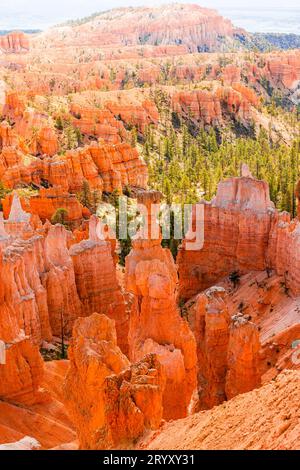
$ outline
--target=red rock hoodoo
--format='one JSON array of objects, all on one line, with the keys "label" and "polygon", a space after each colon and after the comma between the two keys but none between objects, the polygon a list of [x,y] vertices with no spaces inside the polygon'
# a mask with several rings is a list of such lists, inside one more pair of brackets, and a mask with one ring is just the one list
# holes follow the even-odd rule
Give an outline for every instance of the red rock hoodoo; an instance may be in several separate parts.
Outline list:
[{"label": "red rock hoodoo", "polygon": [[136,364],[131,365],[127,357],[123,355],[117,344],[114,322],[104,315],[94,314],[86,318],[78,320],[75,324],[69,352],[70,362],[70,369],[67,375],[65,385],[66,402],[77,430],[81,449],[117,449],[130,448],[137,439],[144,433],[145,429],[155,429],[159,426],[162,416],[162,393],[164,382],[164,378],[161,366],[155,356],[150,354]]},{"label": "red rock hoodoo", "polygon": [[196,384],[196,349],[195,340],[185,320],[180,317],[179,311],[176,303],[178,282],[177,271],[170,251],[161,247],[161,236],[158,229],[158,239],[149,239],[145,231],[152,230],[155,223],[155,217],[151,216],[151,205],[159,203],[160,195],[157,191],[140,193],[138,200],[148,208],[148,227],[142,228],[132,242],[132,249],[126,260],[126,288],[133,297],[129,330],[129,353],[132,361],[140,360],[144,355],[150,352],[156,353],[165,370],[167,380],[163,399],[164,417],[169,420],[185,416]]},{"label": "red rock hoodoo", "polygon": [[[284,275],[288,286],[296,296],[299,291],[299,270],[298,257],[300,240],[298,234],[299,221],[290,221],[290,216],[286,213],[279,213],[270,200],[268,187],[267,183],[247,176],[239,178],[231,178],[219,184],[216,197],[209,203],[204,202],[204,246],[200,251],[186,250],[184,241],[178,255],[177,261],[179,266],[180,284],[180,296],[187,298],[211,285],[216,281],[236,271],[244,273],[254,270],[274,269],[280,275]],[[195,228],[195,219],[191,224]]]},{"label": "red rock hoodoo", "polygon": [[114,262],[111,250],[111,245],[109,241],[102,241],[96,238],[92,240],[90,232],[90,238],[70,247],[70,254],[74,268],[77,290],[85,315],[89,315],[96,311],[101,314],[105,314],[115,320],[118,341],[118,345],[121,349],[123,353],[128,354],[128,321],[124,298],[117,280]]}]

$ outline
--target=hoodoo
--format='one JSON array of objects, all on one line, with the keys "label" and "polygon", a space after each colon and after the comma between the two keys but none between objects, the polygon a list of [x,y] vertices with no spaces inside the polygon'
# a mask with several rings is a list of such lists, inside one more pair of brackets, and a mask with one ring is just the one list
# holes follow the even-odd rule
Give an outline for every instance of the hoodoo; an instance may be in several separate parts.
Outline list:
[{"label": "hoodoo", "polygon": [[[300,48],[298,34],[280,34],[276,29],[290,28],[284,15],[297,19],[297,9],[269,13],[268,22],[275,18],[274,33],[250,33],[237,26],[214,10],[188,4],[124,7],[87,15],[81,1],[82,18],[40,30],[34,29],[58,17],[53,1],[47,5],[47,18],[28,1],[26,19],[11,14],[17,2],[3,2],[0,37],[0,450],[109,450],[105,463],[137,465],[140,459],[115,456],[113,450],[194,449],[299,449],[300,325]],[[157,463],[196,463],[196,453],[187,461],[182,453],[158,456]],[[266,30],[259,8],[253,18],[258,30]],[[34,30],[9,31],[13,23],[26,28],[25,19]],[[244,23],[250,12],[242,11]]]},{"label": "hoodoo", "polygon": [[[164,417],[169,420],[186,416],[189,404],[196,385],[196,346],[194,337],[185,320],[181,318],[176,301],[177,297],[178,279],[176,267],[170,251],[162,248],[160,229],[156,225],[155,205],[159,203],[161,195],[155,191],[141,193],[137,200],[147,208],[147,225],[138,232],[132,242],[132,249],[126,260],[126,288],[134,297],[130,314],[129,335],[129,353],[132,361],[140,360],[144,354],[155,352],[165,371],[167,380],[163,398]],[[158,233],[158,239],[150,239],[150,233]]]},{"label": "hoodoo", "polygon": [[[299,239],[298,232],[299,224],[298,220],[290,222],[288,214],[278,212],[270,200],[269,189],[266,182],[257,180],[251,177],[243,177],[239,178],[231,178],[219,184],[216,197],[209,203],[204,202],[204,247],[198,251],[186,251],[184,240],[177,259],[181,281],[180,286],[180,295],[185,298],[189,298],[198,291],[214,284],[216,280],[223,278],[233,272],[246,273],[254,270],[258,271],[274,269],[279,275],[284,275],[289,288],[297,295],[299,291],[298,277],[299,269],[297,260]],[[292,263],[291,252],[295,256],[296,260]],[[279,249],[279,236],[282,243]]]},{"label": "hoodoo", "polygon": [[146,428],[155,429],[159,426],[162,416],[162,393],[164,385],[164,377],[162,368],[153,354],[132,365],[117,346],[116,334],[113,321],[103,315],[93,314],[87,318],[78,320],[75,325],[69,353],[70,361],[70,369],[66,378],[65,386],[66,403],[69,408],[78,433],[81,448],[88,449],[130,448],[138,437],[142,436]]}]

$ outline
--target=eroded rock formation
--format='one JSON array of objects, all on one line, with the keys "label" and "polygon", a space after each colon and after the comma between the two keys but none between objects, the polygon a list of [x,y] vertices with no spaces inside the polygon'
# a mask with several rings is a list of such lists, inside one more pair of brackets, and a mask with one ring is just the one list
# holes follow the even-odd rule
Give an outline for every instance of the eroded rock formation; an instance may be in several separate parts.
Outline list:
[{"label": "eroded rock formation", "polygon": [[[32,183],[39,186],[46,183],[55,187],[54,193],[48,192],[51,198],[58,195],[62,196],[66,191],[73,192],[81,192],[85,179],[89,184],[92,190],[111,192],[118,189],[120,193],[124,187],[131,186],[146,189],[148,177],[147,167],[140,158],[137,150],[126,143],[111,145],[100,142],[75,151],[67,151],[65,155],[57,155],[52,158],[36,158],[30,157],[29,161],[21,150],[5,146],[0,154],[0,175],[5,185],[10,188],[14,188],[19,184],[28,184]],[[47,192],[43,191],[41,198],[47,197]]]},{"label": "eroded rock formation", "polygon": [[3,36],[0,36],[0,50],[1,50],[6,53],[18,53],[25,52],[29,50],[29,41],[27,36],[23,32],[19,32],[15,31]]},{"label": "eroded rock formation", "polygon": [[229,336],[230,313],[227,302],[225,289],[221,287],[212,287],[191,301],[187,306],[187,316],[189,324],[195,336],[197,347],[198,371],[197,375],[198,379],[198,390],[199,402],[198,406],[202,409],[210,408],[223,402],[226,398],[225,390],[227,367],[228,363],[227,360]]},{"label": "eroded rock formation", "polygon": [[118,341],[118,345],[125,354],[128,354],[128,328],[129,322],[125,306],[125,301],[117,279],[114,261],[111,249],[111,245],[109,241],[101,240],[90,229],[89,239],[84,240],[70,248],[70,254],[74,268],[77,291],[82,304],[82,308],[85,315],[89,315],[95,312],[106,315],[115,320]]},{"label": "eroded rock formation", "polygon": [[62,225],[50,226],[45,242],[45,259],[48,266],[44,280],[44,284],[47,294],[48,313],[53,334],[60,336],[63,334],[70,334],[75,319],[85,313],[78,294],[72,260],[67,247],[67,239],[68,233]]},{"label": "eroded rock formation", "polygon": [[195,406],[201,409],[208,409],[239,394],[252,390],[260,385],[263,368],[260,355],[262,346],[260,340],[258,326],[249,320],[250,315],[244,315],[240,312],[236,313],[235,306],[231,299],[231,293],[221,286],[214,286],[201,293],[197,297],[190,300],[185,307],[188,322],[195,336],[197,344],[198,372],[198,389],[199,403]]},{"label": "eroded rock formation", "polygon": [[[198,52],[240,47],[241,41],[251,39],[213,11],[194,6],[175,5],[156,8],[121,9],[104,13],[78,25],[57,27],[29,38],[21,32],[0,37],[0,179],[3,184],[3,214],[0,218],[0,339],[4,341],[6,362],[0,364],[0,442],[17,448],[39,442],[42,448],[77,449],[75,432],[63,404],[65,394],[82,448],[133,448],[146,431],[159,428],[162,416],[167,419],[184,418],[190,410],[216,408],[166,427],[154,438],[153,446],[253,448],[257,447],[294,448],[299,441],[297,423],[298,375],[280,374],[283,369],[299,369],[299,338],[300,232],[299,217],[291,222],[289,214],[275,211],[265,182],[255,180],[244,165],[240,176],[220,183],[216,198],[204,207],[204,247],[190,252],[186,239],[178,256],[180,278],[169,250],[163,249],[154,215],[147,220],[157,236],[146,238],[144,228],[139,231],[126,262],[126,273],[117,263],[117,243],[106,226],[101,228],[103,239],[97,237],[97,217],[81,204],[84,188],[94,198],[110,199],[113,192],[135,195],[138,188],[147,188],[147,167],[138,151],[147,139],[143,154],[151,168],[159,136],[170,124],[193,131],[215,127],[227,136],[266,129],[273,141],[290,142],[295,135],[291,125],[266,107],[275,96],[289,109],[299,104],[300,52],[206,54]],[[38,347],[46,357],[61,348],[53,343],[63,336],[66,344],[75,322],[74,335],[70,349],[70,362],[62,360],[43,363]],[[47,222],[59,207],[67,210],[70,231]],[[138,198],[148,206],[159,199],[158,193],[143,193]],[[181,299],[190,299],[187,304],[178,306],[177,290]],[[197,387],[199,403],[191,396]],[[66,384],[61,385],[69,368]],[[259,387],[269,382],[268,390]]]},{"label": "eroded rock formation", "polygon": [[258,328],[253,322],[249,321],[249,318],[241,313],[237,313],[236,315],[232,316],[230,330],[227,361],[228,369],[226,377],[226,384],[225,388],[227,400],[239,394],[247,392],[261,385],[261,378],[259,364],[260,359],[259,354],[261,346],[259,338],[259,333]]},{"label": "eroded rock formation", "polygon": [[41,281],[40,274],[44,271],[43,250],[43,242],[42,237],[37,236],[29,240],[17,240],[9,243],[1,252],[1,309],[3,324],[1,323],[2,328],[10,327],[14,324],[14,335],[17,336],[19,329],[22,329],[31,339],[35,344],[39,344],[42,339],[51,339],[52,335],[49,320],[47,300],[47,292]]},{"label": "eroded rock formation", "polygon": [[[166,5],[155,8],[148,8],[144,7],[128,9],[118,9],[109,11],[104,15],[97,16],[89,22],[75,29],[85,36],[86,40],[90,45],[105,46],[139,46],[144,44],[173,45],[178,47],[185,51],[195,52],[218,49],[220,42],[219,36],[224,36],[229,40],[233,38],[235,29],[230,21],[223,18],[214,10],[203,8],[197,5],[186,5],[177,4],[173,5]],[[57,28],[54,43],[59,44],[64,40],[74,45],[81,45],[80,40],[76,39],[75,31],[68,31],[68,35],[64,38],[64,28]],[[96,30],[90,29],[91,25],[97,26]]]},{"label": "eroded rock formation", "polygon": [[156,215],[151,212],[151,205],[159,203],[160,195],[157,191],[140,193],[138,200],[148,208],[148,225],[140,230],[132,242],[132,250],[126,259],[126,288],[134,297],[130,316],[129,339],[130,357],[133,362],[141,359],[144,355],[150,352],[156,353],[165,370],[167,381],[163,398],[164,418],[169,419],[179,418],[185,416],[196,384],[196,349],[195,340],[185,320],[181,318],[176,302],[178,281],[176,268],[170,251],[161,247],[161,236],[158,228],[156,240],[148,237],[148,231],[155,230],[156,220]]},{"label": "eroded rock formation", "polygon": [[3,342],[5,343],[6,351],[5,364],[0,364],[0,399],[15,404],[30,405],[43,400],[43,396],[39,390],[43,372],[43,362],[37,346],[32,344],[29,338],[26,337],[23,330],[18,330],[18,336],[13,336],[13,329],[9,332],[1,329],[0,334]]},{"label": "eroded rock formation", "polygon": [[122,353],[117,344],[114,322],[104,315],[92,314],[91,316],[76,321],[69,350],[70,368],[66,378],[65,387],[66,402],[77,430],[81,449],[103,449],[130,448],[146,429],[155,429],[159,426],[162,416],[162,392],[164,384],[164,378],[161,366],[155,356],[150,354],[134,365],[130,365],[129,360]]},{"label": "eroded rock formation", "polygon": [[[283,276],[287,287],[297,296],[299,292],[299,278],[300,274],[299,265],[299,220],[290,221],[290,215],[284,212],[279,214],[270,199],[268,186],[266,182],[257,180],[248,175],[240,178],[230,178],[219,184],[216,197],[209,203],[204,202],[204,244],[201,250],[186,250],[186,241],[184,241],[178,255],[177,261],[179,266],[180,281],[180,294],[183,298],[187,298],[213,284],[218,280],[234,272],[244,273],[254,270],[275,270],[277,274]],[[195,218],[193,218],[191,227],[195,229],[196,225]]]},{"label": "eroded rock formation", "polygon": [[[8,345],[7,353],[14,347],[13,353],[7,356],[7,364],[0,366],[1,383],[0,388],[5,394],[1,396],[0,405],[0,442],[5,444],[0,448],[5,450],[6,446],[12,450],[31,450],[30,442],[39,442],[38,448],[43,449],[55,448],[59,446],[76,449],[76,444],[72,445],[76,438],[75,432],[60,397],[59,391],[68,366],[67,361],[53,361],[44,363],[38,353],[37,347],[33,348],[28,339],[21,344],[23,338],[19,337],[20,342]],[[42,387],[40,392],[36,387]],[[19,443],[24,442],[22,447]]]},{"label": "eroded rock formation", "polygon": [[175,112],[186,117],[203,126],[212,125],[222,125],[230,115],[234,115],[239,118],[242,122],[249,123],[254,115],[253,107],[257,107],[259,102],[255,93],[238,83],[230,87],[219,87],[208,91],[204,90],[182,91],[176,91],[172,96],[172,106]]},{"label": "eroded rock formation", "polygon": [[47,219],[50,221],[55,214],[57,210],[62,208],[66,210],[66,222],[69,222],[73,227],[79,225],[81,222],[85,213],[84,208],[77,198],[75,194],[71,194],[59,187],[53,187],[48,189],[42,188],[40,189],[39,194],[31,197],[29,203],[29,210],[31,214],[36,214],[44,223]]},{"label": "eroded rock formation", "polygon": [[7,316],[8,323],[15,322],[21,327],[34,343],[38,344],[43,340],[50,340],[53,334],[59,336],[70,333],[75,319],[91,313],[96,309],[116,319],[119,343],[124,352],[128,353],[128,321],[124,298],[117,280],[113,252],[113,243],[107,240],[99,240],[96,231],[97,217],[92,218],[93,229],[90,230],[90,238],[77,244],[72,234],[61,225],[42,224],[34,225],[29,214],[22,209],[19,199],[14,195],[11,211],[8,220],[1,224],[1,241],[2,251],[1,256],[2,298],[0,303]]}]

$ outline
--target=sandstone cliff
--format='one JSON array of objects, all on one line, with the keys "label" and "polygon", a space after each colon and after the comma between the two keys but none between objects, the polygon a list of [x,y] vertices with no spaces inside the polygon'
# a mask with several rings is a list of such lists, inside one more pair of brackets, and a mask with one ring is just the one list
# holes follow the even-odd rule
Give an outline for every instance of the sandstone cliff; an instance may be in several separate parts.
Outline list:
[{"label": "sandstone cliff", "polygon": [[29,49],[29,40],[27,35],[22,32],[19,32],[15,31],[3,36],[0,36],[0,50],[1,50],[6,53],[16,53],[27,52]]},{"label": "sandstone cliff", "polygon": [[[204,202],[204,245],[202,249],[194,251],[185,249],[186,242],[184,241],[178,255],[179,272],[181,281],[180,288],[180,295],[185,298],[189,298],[198,291],[214,284],[214,282],[236,271],[243,273],[253,270],[273,269],[280,275],[284,275],[286,284],[296,296],[299,291],[299,281],[298,246],[300,242],[299,233],[299,222],[295,220],[291,222],[288,214],[276,211],[273,204],[270,200],[267,182],[256,180],[248,176],[238,178],[231,178],[219,184],[216,197],[209,203]],[[195,219],[191,227],[195,227]]]},{"label": "sandstone cliff", "polygon": [[41,224],[34,226],[29,214],[23,211],[18,198],[14,196],[8,220],[0,223],[1,242],[2,250],[0,259],[2,283],[1,284],[2,294],[0,302],[7,318],[8,324],[14,323],[22,328],[35,344],[40,344],[42,340],[50,340],[53,334],[60,337],[63,332],[67,335],[71,332],[74,320],[80,316],[87,315],[95,310],[103,312],[116,319],[119,343],[124,352],[128,353],[128,320],[123,296],[117,280],[113,252],[113,246],[109,240],[98,240],[95,228],[89,232],[90,239],[77,244],[72,234],[61,225]]},{"label": "sandstone cliff", "polygon": [[160,196],[157,191],[141,193],[138,200],[148,208],[148,227],[139,231],[132,243],[132,249],[126,260],[126,288],[133,298],[130,316],[129,335],[129,355],[133,362],[140,360],[146,353],[155,352],[165,371],[167,379],[166,386],[163,397],[163,412],[166,419],[179,418],[185,416],[196,384],[196,349],[195,340],[186,322],[180,316],[176,302],[178,281],[176,268],[170,251],[161,247],[159,229],[157,239],[148,239],[144,230],[154,230],[156,222],[155,216],[150,213],[151,204],[158,203]]},{"label": "sandstone cliff", "polygon": [[88,240],[84,240],[70,248],[70,254],[74,269],[77,291],[81,302],[84,315],[88,315],[94,312],[106,315],[115,320],[118,341],[118,345],[124,354],[128,354],[128,327],[129,321],[126,310],[124,297],[122,293],[116,276],[116,272],[114,262],[111,251],[111,244],[107,241],[102,241],[96,238],[92,238],[90,233]]},{"label": "sandstone cliff", "polygon": [[89,317],[78,320],[75,324],[69,352],[70,362],[70,368],[66,378],[65,387],[66,402],[77,430],[81,449],[122,449],[132,447],[134,441],[144,433],[146,429],[155,429],[159,426],[162,415],[162,394],[164,379],[161,366],[154,355],[149,355],[132,366],[118,347],[114,323],[104,315],[94,314]]},{"label": "sandstone cliff", "polygon": [[219,126],[233,118],[238,119],[248,125],[255,116],[255,109],[259,104],[258,98],[252,90],[238,83],[231,86],[216,87],[210,90],[176,91],[171,95],[172,106],[173,110],[180,115],[203,126],[211,125],[215,126]]},{"label": "sandstone cliff", "polygon": [[162,6],[155,8],[122,8],[105,12],[72,29],[64,27],[56,29],[55,41],[56,45],[62,42],[64,33],[68,31],[65,40],[75,46],[83,43],[96,46],[135,46],[147,44],[184,46],[187,51],[195,52],[218,49],[221,45],[220,36],[224,36],[229,40],[233,38],[235,29],[230,21],[223,18],[214,10],[203,8],[197,5],[190,5],[175,4]]}]

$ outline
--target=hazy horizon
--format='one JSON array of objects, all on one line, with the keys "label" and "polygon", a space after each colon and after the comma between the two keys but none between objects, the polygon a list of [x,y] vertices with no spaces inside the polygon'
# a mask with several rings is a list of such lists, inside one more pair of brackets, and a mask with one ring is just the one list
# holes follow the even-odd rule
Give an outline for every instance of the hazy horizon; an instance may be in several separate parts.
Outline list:
[{"label": "hazy horizon", "polygon": [[[0,30],[27,29],[44,29],[68,20],[85,17],[93,13],[119,7],[140,6],[155,6],[172,2],[156,0],[113,0],[108,4],[102,0],[85,0],[84,5],[82,0],[52,0],[51,3],[43,4],[38,0],[14,0],[11,5],[6,1],[0,0],[1,11]],[[189,1],[182,0],[176,3],[193,3],[205,7],[217,9],[222,15],[232,20],[235,25],[242,27],[251,32],[283,32],[300,34],[300,8],[298,0],[286,0],[283,8],[281,0],[265,0],[262,5],[261,0],[244,0],[242,6],[240,0],[211,0]]]}]

